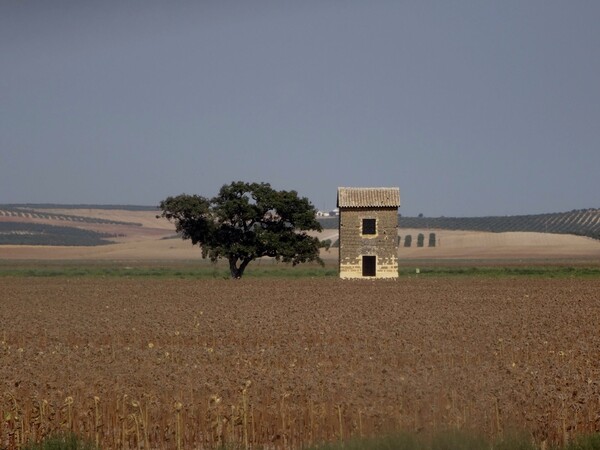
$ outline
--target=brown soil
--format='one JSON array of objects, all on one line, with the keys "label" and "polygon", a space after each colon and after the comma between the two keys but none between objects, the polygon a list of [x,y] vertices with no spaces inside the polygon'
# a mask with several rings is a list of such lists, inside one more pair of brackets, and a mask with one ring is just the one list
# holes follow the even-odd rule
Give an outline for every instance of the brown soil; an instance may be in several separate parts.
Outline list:
[{"label": "brown soil", "polygon": [[41,279],[0,277],[0,373],[3,395],[0,405],[0,447],[16,447],[18,439],[37,438],[57,429],[71,429],[86,435],[106,449],[126,447],[189,448],[233,442],[297,448],[318,440],[378,433],[389,429],[429,430],[447,427],[478,430],[491,436],[512,426],[529,431],[537,441],[561,442],[575,434],[600,431],[598,417],[600,390],[599,279],[403,279],[399,281],[376,282],[329,280],[207,280]]}]

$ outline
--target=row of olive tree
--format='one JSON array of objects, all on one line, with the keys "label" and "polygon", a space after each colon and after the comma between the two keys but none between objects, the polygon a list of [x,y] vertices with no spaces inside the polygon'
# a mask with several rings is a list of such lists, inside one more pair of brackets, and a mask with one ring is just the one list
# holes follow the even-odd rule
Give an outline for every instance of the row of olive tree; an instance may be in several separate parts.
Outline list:
[{"label": "row of olive tree", "polygon": [[[429,236],[428,247],[436,247],[436,233],[430,233]],[[425,237],[424,233],[419,233],[417,237],[417,247],[424,247]],[[412,235],[406,235],[404,239],[404,247],[412,247]],[[400,245],[401,239],[400,235],[398,238],[398,242]]]},{"label": "row of olive tree", "polygon": [[255,259],[267,256],[295,265],[301,263],[312,261],[323,263],[319,256],[319,249],[329,245],[310,235],[307,231],[321,231],[321,226],[316,219],[316,210],[307,198],[298,196],[296,191],[276,191],[267,183],[250,183],[238,181],[222,186],[218,195],[210,199],[197,195],[183,194],[163,200],[159,207],[162,212],[159,216],[174,222],[177,231],[184,240],[190,239],[192,244],[200,246],[203,258],[209,258],[214,262],[223,257],[229,262],[229,269],[232,278],[241,278],[248,264]]}]

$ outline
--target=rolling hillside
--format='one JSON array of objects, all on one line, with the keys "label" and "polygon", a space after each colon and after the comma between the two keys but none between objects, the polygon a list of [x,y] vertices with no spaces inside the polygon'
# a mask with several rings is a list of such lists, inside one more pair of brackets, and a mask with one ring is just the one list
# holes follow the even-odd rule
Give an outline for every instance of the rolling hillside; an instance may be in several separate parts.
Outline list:
[{"label": "rolling hillside", "polygon": [[[477,231],[498,233],[505,232],[527,232],[565,234],[570,234],[600,239],[600,209],[585,209],[567,212],[532,215],[476,217],[438,217],[434,218],[424,217],[399,217],[399,225],[400,229],[429,229],[448,230]],[[338,227],[338,218],[323,218],[319,220],[324,228],[333,229]]]},{"label": "rolling hillside", "polygon": [[[142,235],[152,234],[154,227],[160,228],[158,221],[154,218],[155,208],[133,206],[51,205],[14,205],[0,205],[0,245],[38,245],[61,246],[90,246],[105,245]],[[155,223],[151,222],[148,218],[153,218]]]},{"label": "rolling hillside", "polygon": [[[180,261],[199,260],[199,248],[177,238],[173,224],[164,219],[156,219],[157,209],[152,207],[79,205],[30,205],[0,205],[0,261],[23,260],[65,260]],[[426,218],[400,217],[399,238],[401,242],[398,255],[403,259],[482,259],[583,258],[600,260],[600,210],[592,209],[565,213],[522,216],[466,218]],[[337,240],[337,218],[320,219],[326,229],[317,235],[322,239]],[[436,234],[436,246],[430,247],[427,240],[422,248],[417,245],[417,238],[420,233],[428,237],[432,233]],[[326,261],[337,261],[337,247],[321,253]],[[407,235],[412,235],[413,243],[410,247],[404,246]]]}]

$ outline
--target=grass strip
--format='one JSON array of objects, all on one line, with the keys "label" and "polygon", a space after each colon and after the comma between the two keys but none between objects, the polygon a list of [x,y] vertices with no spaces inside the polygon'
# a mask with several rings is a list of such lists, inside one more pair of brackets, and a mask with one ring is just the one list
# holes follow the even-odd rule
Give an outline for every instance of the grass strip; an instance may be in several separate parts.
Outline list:
[{"label": "grass strip", "polygon": [[97,447],[92,444],[92,443],[73,434],[59,434],[50,436],[37,443],[29,443],[21,447],[21,450],[97,450]]},{"label": "grass strip", "polygon": [[384,436],[326,443],[304,450],[539,450],[543,448],[550,450],[600,450],[600,434],[582,435],[563,445],[546,445],[536,444],[528,433],[515,433],[502,435],[492,440],[479,435],[456,430],[450,430],[433,434],[399,433]]},{"label": "grass strip", "polygon": [[[163,279],[226,279],[230,278],[229,272],[226,268],[218,266],[214,267],[201,266],[197,267],[165,267],[157,266],[153,267],[103,266],[87,266],[63,266],[37,267],[33,266],[19,267],[0,267],[0,276],[23,277],[44,277],[48,278],[57,277],[136,278]],[[337,269],[318,267],[293,267],[267,267],[247,268],[243,278],[298,278],[337,277]]]},{"label": "grass strip", "polygon": [[[156,262],[130,266],[123,263],[100,263],[90,262],[84,263],[62,262],[49,263],[38,262],[10,264],[9,262],[0,262],[0,276],[25,277],[73,277],[183,279],[226,279],[230,278],[226,264],[222,263],[213,264],[201,261],[196,264],[192,263],[185,264]],[[419,268],[403,265],[399,271],[400,280],[408,278],[454,277],[509,278],[523,277],[532,278],[600,278],[600,266],[582,265],[545,265],[541,264],[527,265],[503,265],[499,264],[487,266],[469,265],[458,265],[438,266],[429,262],[426,266]],[[244,274],[244,278],[335,278],[339,275],[337,265],[328,264],[324,267],[314,264],[294,266],[290,264],[265,262],[251,264]]]}]

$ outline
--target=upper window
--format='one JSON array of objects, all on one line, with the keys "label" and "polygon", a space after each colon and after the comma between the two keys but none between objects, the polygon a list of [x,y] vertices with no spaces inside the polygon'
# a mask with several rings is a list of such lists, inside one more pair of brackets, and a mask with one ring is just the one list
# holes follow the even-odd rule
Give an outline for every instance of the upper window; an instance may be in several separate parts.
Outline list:
[{"label": "upper window", "polygon": [[362,234],[365,235],[375,235],[376,233],[376,219],[370,218],[366,218],[362,219]]}]

